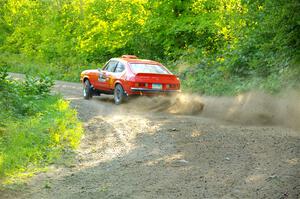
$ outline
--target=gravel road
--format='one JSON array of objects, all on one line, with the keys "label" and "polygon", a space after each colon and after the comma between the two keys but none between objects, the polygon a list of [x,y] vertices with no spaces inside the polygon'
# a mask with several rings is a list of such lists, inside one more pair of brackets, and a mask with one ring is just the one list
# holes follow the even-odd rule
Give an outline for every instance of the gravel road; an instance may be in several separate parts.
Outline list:
[{"label": "gravel road", "polygon": [[172,98],[157,97],[153,98],[140,97],[118,106],[113,104],[113,97],[105,95],[88,100],[83,100],[81,84],[57,81],[53,92],[60,92],[78,111],[79,117],[84,123],[85,135],[79,148],[74,155],[73,161],[68,157],[60,164],[51,166],[48,172],[42,173],[34,177],[20,190],[13,190],[1,193],[0,198],[30,198],[39,199],[66,198],[71,199],[96,198],[112,199],[123,198],[185,198],[268,198],[273,199],[300,198],[300,103],[299,96],[295,91],[286,100],[283,96],[273,97],[257,92],[249,93],[232,98],[228,97],[203,97],[193,94],[181,94]]}]

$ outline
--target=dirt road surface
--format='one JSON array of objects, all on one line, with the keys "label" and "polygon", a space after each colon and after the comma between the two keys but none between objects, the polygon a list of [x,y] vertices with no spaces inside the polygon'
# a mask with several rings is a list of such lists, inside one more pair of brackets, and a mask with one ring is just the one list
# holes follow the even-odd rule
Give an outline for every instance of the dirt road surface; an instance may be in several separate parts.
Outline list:
[{"label": "dirt road surface", "polygon": [[84,123],[85,135],[79,148],[74,155],[76,159],[70,162],[68,157],[60,164],[51,166],[48,172],[39,174],[31,179],[21,190],[11,190],[0,193],[0,198],[28,198],[41,199],[64,198],[68,199],[101,198],[107,199],[128,198],[180,198],[184,199],[193,198],[270,198],[274,199],[300,198],[300,132],[299,128],[300,106],[299,95],[295,93],[288,95],[288,100],[281,96],[275,98],[256,92],[241,95],[234,98],[225,97],[217,98],[185,94],[181,94],[172,98],[157,97],[153,98],[140,97],[118,106],[113,104],[113,97],[105,95],[88,100],[83,100],[81,84],[57,81],[54,91],[59,92],[78,110],[79,117]]}]

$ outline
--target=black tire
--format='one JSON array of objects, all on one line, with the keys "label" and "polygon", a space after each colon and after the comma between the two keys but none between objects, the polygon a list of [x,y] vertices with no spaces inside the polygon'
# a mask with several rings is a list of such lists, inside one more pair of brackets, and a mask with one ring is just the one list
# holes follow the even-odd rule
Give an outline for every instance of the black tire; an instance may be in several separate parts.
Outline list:
[{"label": "black tire", "polygon": [[89,81],[90,80],[85,80],[83,86],[83,95],[84,99],[88,100],[92,98],[93,95],[92,94],[91,85]]},{"label": "black tire", "polygon": [[127,101],[127,97],[122,86],[120,84],[116,84],[114,91],[114,101],[116,105],[118,105],[124,102],[125,101]]}]

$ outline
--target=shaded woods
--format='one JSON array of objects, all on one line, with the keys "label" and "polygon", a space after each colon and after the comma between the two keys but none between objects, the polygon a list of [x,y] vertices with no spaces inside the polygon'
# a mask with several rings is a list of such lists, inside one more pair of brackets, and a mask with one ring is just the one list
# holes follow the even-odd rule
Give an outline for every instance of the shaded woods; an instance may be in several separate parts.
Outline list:
[{"label": "shaded woods", "polygon": [[160,1],[146,0],[123,0],[119,1],[107,0],[102,1],[90,0],[48,0],[44,1],[18,0],[0,0],[0,63],[11,67],[11,71],[24,72],[39,72],[46,73],[60,79],[77,81],[79,72],[84,69],[100,67],[108,58],[127,54],[135,54],[143,58],[153,59],[161,61],[179,75],[183,81],[184,88],[207,94],[233,94],[255,88],[276,92],[286,87],[293,87],[299,83],[300,70],[299,63],[299,2],[295,0],[196,0],[164,0]]}]

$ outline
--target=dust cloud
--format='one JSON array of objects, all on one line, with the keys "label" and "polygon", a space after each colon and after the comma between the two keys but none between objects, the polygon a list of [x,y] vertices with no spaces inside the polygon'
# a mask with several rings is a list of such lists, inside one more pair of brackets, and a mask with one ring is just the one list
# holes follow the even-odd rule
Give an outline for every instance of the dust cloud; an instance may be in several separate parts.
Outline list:
[{"label": "dust cloud", "polygon": [[175,94],[177,95],[167,96],[169,97],[164,96],[148,97],[138,97],[134,99],[130,99],[129,103],[126,106],[126,108],[133,108],[140,111],[147,112],[165,112],[167,113],[178,114],[195,115],[201,113],[204,107],[203,101],[201,97],[199,95],[189,94]]},{"label": "dust cloud", "polygon": [[203,97],[203,103],[206,105],[202,113],[205,116],[217,118],[240,123],[242,124],[257,125],[281,125],[293,128],[300,129],[300,93],[295,91],[286,91],[274,96],[260,92],[256,91],[238,95],[235,97]]},{"label": "dust cloud", "polygon": [[194,94],[181,93],[173,96],[165,97],[161,96],[157,97],[140,97],[130,101],[127,106],[133,106],[137,109],[147,112],[165,112],[174,114],[197,115],[224,120],[247,125],[280,125],[296,129],[300,129],[300,92],[291,90],[285,91],[277,95],[272,95],[261,92],[255,91],[250,92],[238,95],[234,97],[220,97],[202,96]]}]

